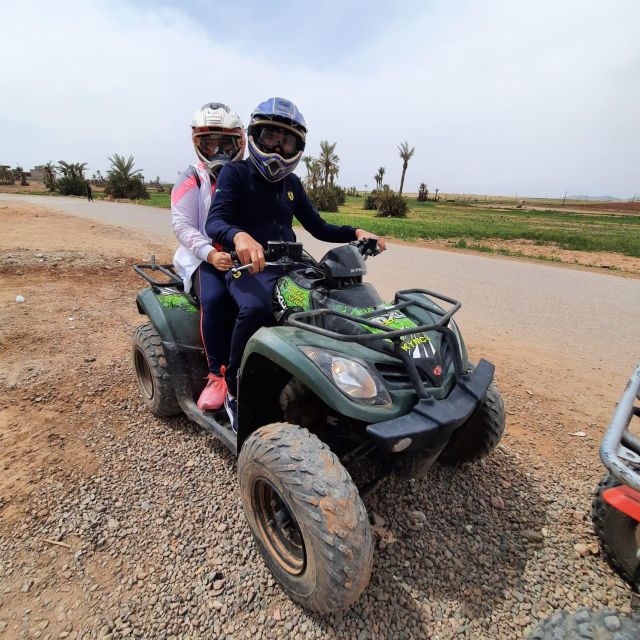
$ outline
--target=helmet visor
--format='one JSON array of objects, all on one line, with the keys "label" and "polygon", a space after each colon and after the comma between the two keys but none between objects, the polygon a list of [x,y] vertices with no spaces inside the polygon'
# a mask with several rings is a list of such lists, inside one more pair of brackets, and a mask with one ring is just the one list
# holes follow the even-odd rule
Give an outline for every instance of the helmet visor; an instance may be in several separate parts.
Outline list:
[{"label": "helmet visor", "polygon": [[256,143],[261,150],[266,153],[276,153],[280,155],[284,158],[292,158],[301,149],[302,143],[301,139],[289,130],[280,127],[268,125],[264,125],[260,129]]},{"label": "helmet visor", "polygon": [[208,161],[212,161],[218,159],[228,161],[233,159],[240,150],[240,138],[234,135],[219,133],[205,133],[194,136],[194,142],[198,149],[202,157]]}]

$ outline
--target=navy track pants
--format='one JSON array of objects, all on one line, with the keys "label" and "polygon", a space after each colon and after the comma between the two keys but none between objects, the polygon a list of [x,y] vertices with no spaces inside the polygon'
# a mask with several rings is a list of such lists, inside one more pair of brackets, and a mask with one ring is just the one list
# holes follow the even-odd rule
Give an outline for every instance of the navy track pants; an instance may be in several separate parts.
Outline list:
[{"label": "navy track pants", "polygon": [[283,275],[283,270],[276,267],[269,267],[265,271],[255,274],[244,271],[241,277],[234,279],[229,271],[225,278],[228,290],[237,307],[237,318],[232,336],[229,363],[226,372],[226,379],[229,390],[232,394],[237,395],[237,375],[245,348],[252,335],[261,327],[271,325],[274,319],[272,308],[272,298],[274,289],[278,279]]},{"label": "navy track pants", "polygon": [[236,304],[229,294],[225,280],[225,273],[206,262],[202,262],[194,274],[193,279],[193,285],[200,302],[200,328],[210,373],[220,376],[220,367],[229,363],[230,346],[237,310]]}]

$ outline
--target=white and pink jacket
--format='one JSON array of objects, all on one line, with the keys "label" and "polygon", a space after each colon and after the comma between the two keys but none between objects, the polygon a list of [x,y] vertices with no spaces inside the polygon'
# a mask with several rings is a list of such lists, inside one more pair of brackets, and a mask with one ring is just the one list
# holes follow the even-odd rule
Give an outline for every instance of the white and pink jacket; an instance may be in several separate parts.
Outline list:
[{"label": "white and pink jacket", "polygon": [[204,230],[215,186],[212,182],[210,173],[202,162],[189,167],[180,177],[174,186],[171,193],[172,227],[180,245],[173,258],[174,268],[183,281],[185,293],[190,291],[192,276],[202,261],[206,261],[208,254],[215,248]]}]

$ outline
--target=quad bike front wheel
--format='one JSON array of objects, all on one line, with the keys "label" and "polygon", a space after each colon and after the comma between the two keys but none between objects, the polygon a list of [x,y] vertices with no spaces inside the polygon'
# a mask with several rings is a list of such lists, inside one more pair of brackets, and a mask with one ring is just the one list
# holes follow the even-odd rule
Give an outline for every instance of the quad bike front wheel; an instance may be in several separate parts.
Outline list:
[{"label": "quad bike front wheel", "polygon": [[290,597],[313,611],[324,613],[348,607],[356,601],[369,582],[372,567],[373,551],[370,528],[366,511],[356,487],[348,473],[326,445],[306,429],[286,423],[277,423],[260,428],[251,434],[243,444],[238,461],[238,473],[241,497],[245,514],[259,550],[277,581]]},{"label": "quad bike front wheel", "polygon": [[132,349],[133,361],[137,384],[146,405],[153,414],[158,417],[169,417],[179,414],[181,410],[176,398],[168,370],[166,358],[160,337],[151,324],[147,323],[138,327],[134,334]]},{"label": "quad bike front wheel", "polygon": [[610,505],[603,498],[603,494],[607,489],[622,485],[616,478],[609,474],[601,480],[596,490],[592,505],[592,519],[594,530],[599,539],[603,555],[615,571],[637,591],[640,591],[640,522],[634,519]]},{"label": "quad bike front wheel", "polygon": [[497,446],[501,439],[504,431],[505,421],[504,405],[500,393],[495,384],[491,383],[488,388],[486,398],[472,417],[454,433],[452,438],[440,455],[438,461],[444,464],[453,466],[468,462],[476,461],[486,456]]}]

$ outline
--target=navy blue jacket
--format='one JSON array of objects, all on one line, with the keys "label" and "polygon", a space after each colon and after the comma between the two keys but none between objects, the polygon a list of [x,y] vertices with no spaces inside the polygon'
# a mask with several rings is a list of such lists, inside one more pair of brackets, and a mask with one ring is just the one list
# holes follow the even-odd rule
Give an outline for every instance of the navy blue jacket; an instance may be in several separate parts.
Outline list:
[{"label": "navy blue jacket", "polygon": [[314,237],[327,242],[346,243],[355,240],[355,227],[332,225],[323,220],[311,203],[298,177],[292,173],[279,182],[271,183],[258,172],[250,159],[227,163],[222,169],[217,180],[216,189],[205,227],[208,236],[228,250],[234,247],[233,238],[239,231],[245,231],[266,249],[268,241],[296,241],[292,226],[294,216]]}]

